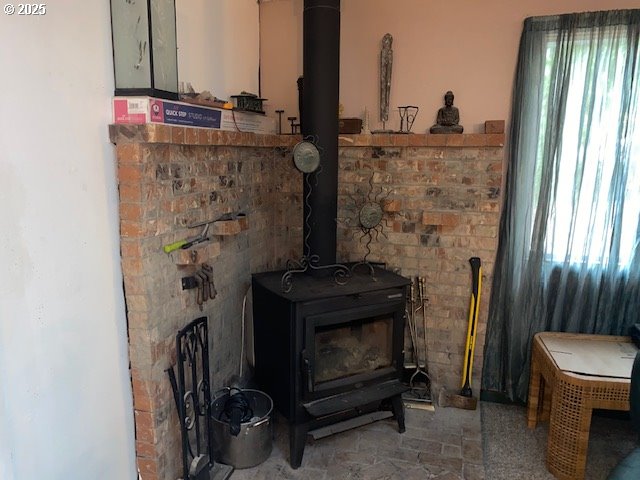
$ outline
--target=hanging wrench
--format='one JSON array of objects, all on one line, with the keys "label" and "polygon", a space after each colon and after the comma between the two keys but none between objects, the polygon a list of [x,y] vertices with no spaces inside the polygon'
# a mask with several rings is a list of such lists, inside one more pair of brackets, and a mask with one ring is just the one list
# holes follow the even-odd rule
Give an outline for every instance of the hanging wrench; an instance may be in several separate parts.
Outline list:
[{"label": "hanging wrench", "polygon": [[202,278],[199,276],[197,272],[194,275],[197,284],[196,293],[196,301],[200,308],[201,309],[202,309],[203,299],[203,285]]},{"label": "hanging wrench", "polygon": [[209,298],[209,278],[207,274],[201,269],[202,270],[198,270],[197,275],[199,275],[203,280],[203,300],[206,302]]},{"label": "hanging wrench", "polygon": [[202,264],[202,273],[207,277],[209,288],[209,298],[214,299],[217,294],[214,283],[213,274],[213,270],[211,266],[207,264]]}]

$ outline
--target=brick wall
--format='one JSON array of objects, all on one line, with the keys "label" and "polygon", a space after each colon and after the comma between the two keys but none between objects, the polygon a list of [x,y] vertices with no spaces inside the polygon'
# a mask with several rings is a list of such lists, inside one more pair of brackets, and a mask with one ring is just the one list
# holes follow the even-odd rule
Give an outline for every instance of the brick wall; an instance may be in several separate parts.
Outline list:
[{"label": "brick wall", "polygon": [[[253,273],[283,268],[286,259],[298,259],[302,252],[302,177],[291,162],[291,148],[299,139],[291,136],[259,135],[160,125],[124,126],[110,126],[111,141],[116,144],[120,200],[121,250],[128,323],[132,382],[134,399],[137,459],[144,480],[173,480],[181,476],[181,445],[176,409],[166,369],[175,364],[175,332],[200,315],[209,316],[210,364],[213,390],[226,386],[239,369],[242,301]],[[353,135],[340,138],[338,245],[339,261],[361,260],[366,250],[355,223],[358,206],[368,199],[381,203],[386,211],[384,225],[370,245],[370,260],[382,261],[407,276],[421,275],[427,278],[429,370],[435,385],[459,388],[467,321],[470,286],[469,256],[479,256],[483,261],[483,293],[474,377],[479,376],[491,276],[497,241],[501,180],[503,135]],[[232,235],[220,235],[190,251],[162,252],[163,245],[198,234],[186,226],[233,211],[246,212],[248,229]],[[204,303],[201,310],[196,303],[194,290],[181,290],[181,278],[192,274],[203,261],[213,266],[217,297]]]},{"label": "brick wall", "polygon": [[[370,260],[383,262],[407,277],[421,276],[426,278],[428,368],[433,384],[434,395],[441,386],[459,391],[468,322],[471,281],[470,257],[479,256],[482,262],[482,285],[480,311],[473,372],[474,393],[479,393],[481,368],[492,273],[497,245],[502,176],[503,148],[503,134],[474,134],[470,135],[420,135],[346,136],[340,141],[338,250],[342,261],[359,261],[365,256],[367,239],[354,221],[357,206],[366,199],[380,203],[386,212],[383,223],[370,245]],[[405,341],[407,359],[412,360],[408,334]]]},{"label": "brick wall", "polygon": [[[292,137],[263,136],[158,125],[136,126],[111,126],[111,139],[116,145],[119,181],[122,267],[127,308],[131,369],[135,416],[137,461],[144,480],[174,480],[182,476],[180,432],[175,403],[166,369],[175,364],[175,334],[197,316],[207,315],[209,319],[210,363],[213,391],[229,385],[230,379],[239,373],[243,298],[250,284],[251,273],[282,268],[286,259],[301,256],[301,175],[293,169],[289,147]],[[219,217],[223,213],[237,211],[246,213],[248,229],[234,234],[212,236],[211,241],[186,250],[165,254],[162,246],[198,234],[200,229],[187,229],[190,224]],[[198,307],[194,290],[182,290],[180,278],[193,274],[203,261],[213,267],[217,297]]]}]

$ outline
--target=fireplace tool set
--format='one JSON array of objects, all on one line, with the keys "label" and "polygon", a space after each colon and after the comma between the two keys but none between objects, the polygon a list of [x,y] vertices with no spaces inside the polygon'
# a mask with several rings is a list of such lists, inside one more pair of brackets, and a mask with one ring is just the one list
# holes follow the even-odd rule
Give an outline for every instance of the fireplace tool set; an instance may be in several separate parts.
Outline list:
[{"label": "fireplace tool set", "polygon": [[212,402],[209,380],[208,317],[201,317],[194,320],[176,334],[177,377],[173,367],[166,370],[170,380],[179,417],[182,445],[183,475],[182,480],[227,480],[233,471],[233,467],[214,462],[214,441],[212,429]]},{"label": "fireplace tool set", "polygon": [[248,468],[263,462],[269,457],[272,447],[273,427],[272,416],[273,402],[269,396],[262,391],[232,387],[221,390],[212,395],[209,378],[208,318],[204,316],[193,320],[176,334],[176,366],[167,369],[179,418],[182,446],[182,459],[183,475],[181,480],[227,480],[235,469]]},{"label": "fireplace tool set", "polygon": [[[409,380],[409,385],[410,389],[403,397],[407,407],[420,408],[412,404],[412,402],[431,403],[431,391],[430,393],[431,381],[427,369],[427,339],[426,306],[428,302],[426,295],[426,279],[423,277],[413,277],[408,292],[406,315],[412,343],[413,359],[415,363],[415,369]],[[422,339],[419,334],[422,329]]]}]

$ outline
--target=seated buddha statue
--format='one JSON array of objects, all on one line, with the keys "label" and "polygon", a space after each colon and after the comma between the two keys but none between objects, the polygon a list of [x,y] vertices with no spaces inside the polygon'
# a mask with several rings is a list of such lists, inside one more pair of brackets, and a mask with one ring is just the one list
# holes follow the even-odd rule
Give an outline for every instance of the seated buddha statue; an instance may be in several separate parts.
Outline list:
[{"label": "seated buddha statue", "polygon": [[457,107],[453,106],[454,96],[452,91],[447,91],[444,97],[445,102],[445,106],[439,109],[437,115],[436,124],[430,128],[430,133],[434,134],[457,133],[463,133],[463,126],[459,125],[459,112]]}]

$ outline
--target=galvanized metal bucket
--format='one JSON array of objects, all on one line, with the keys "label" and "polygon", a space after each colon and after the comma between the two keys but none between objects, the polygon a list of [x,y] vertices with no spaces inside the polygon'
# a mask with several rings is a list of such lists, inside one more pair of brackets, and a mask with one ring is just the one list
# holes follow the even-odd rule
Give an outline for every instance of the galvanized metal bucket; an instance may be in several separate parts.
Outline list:
[{"label": "galvanized metal bucket", "polygon": [[273,409],[273,400],[265,393],[257,390],[243,389],[242,393],[246,396],[250,407],[253,411],[253,415],[250,421],[241,423],[238,436],[231,435],[229,422],[221,419],[221,415],[225,409],[225,405],[230,396],[228,389],[216,397],[212,404],[212,429],[213,437],[212,441],[214,458],[217,462],[233,466],[237,469],[249,468],[258,465],[266,460],[272,452],[273,432],[273,421],[271,417]]}]

